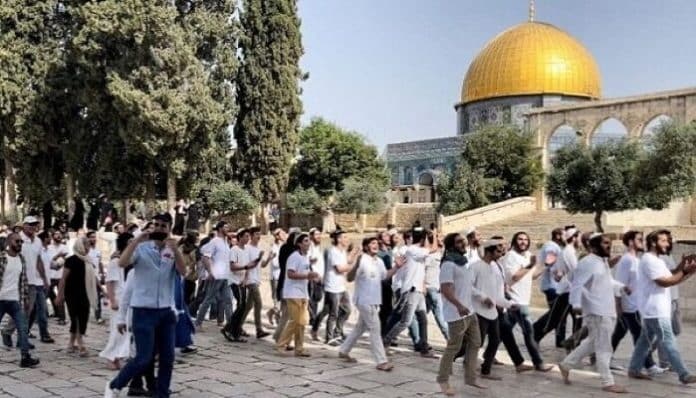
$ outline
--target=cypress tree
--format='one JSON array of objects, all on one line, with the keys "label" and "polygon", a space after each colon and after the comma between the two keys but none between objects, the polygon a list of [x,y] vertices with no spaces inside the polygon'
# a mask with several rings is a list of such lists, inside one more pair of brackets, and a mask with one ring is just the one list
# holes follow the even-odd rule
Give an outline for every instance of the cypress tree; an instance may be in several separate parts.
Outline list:
[{"label": "cypress tree", "polygon": [[237,97],[238,115],[234,128],[234,135],[237,144],[234,172],[239,181],[262,203],[268,203],[278,199],[287,186],[291,160],[295,154],[299,128],[299,119],[302,112],[299,83],[304,77],[299,66],[299,60],[303,53],[296,0],[245,0],[243,4],[240,18],[242,33],[240,40],[241,64],[237,81],[238,87]]}]

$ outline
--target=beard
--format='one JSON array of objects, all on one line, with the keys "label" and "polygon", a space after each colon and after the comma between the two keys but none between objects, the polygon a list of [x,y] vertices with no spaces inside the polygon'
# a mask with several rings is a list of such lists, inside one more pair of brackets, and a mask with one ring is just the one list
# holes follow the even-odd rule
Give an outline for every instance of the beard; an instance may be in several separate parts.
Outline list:
[{"label": "beard", "polygon": [[149,238],[153,240],[163,241],[163,240],[167,238],[168,234],[164,232],[153,232],[149,234]]}]

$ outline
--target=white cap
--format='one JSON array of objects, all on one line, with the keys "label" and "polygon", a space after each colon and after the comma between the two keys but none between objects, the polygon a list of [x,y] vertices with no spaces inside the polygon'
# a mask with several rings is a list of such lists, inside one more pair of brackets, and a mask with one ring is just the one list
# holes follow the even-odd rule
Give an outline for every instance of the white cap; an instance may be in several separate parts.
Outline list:
[{"label": "white cap", "polygon": [[599,237],[603,236],[603,233],[597,232],[595,232],[590,235],[588,240],[591,240],[596,238]]},{"label": "white cap", "polygon": [[579,231],[577,228],[570,228],[564,231],[563,239],[566,240],[567,240],[576,235]]},{"label": "white cap", "polygon": [[476,226],[471,226],[470,228],[466,230],[465,235],[468,235],[474,232],[476,232]]},{"label": "white cap", "polygon": [[289,234],[293,233],[297,233],[301,232],[301,229],[298,227],[292,227],[290,228],[289,228],[288,232]]},{"label": "white cap", "polygon": [[391,236],[398,234],[398,230],[396,228],[392,228],[392,229],[387,230],[387,233]]},{"label": "white cap", "polygon": [[504,240],[498,239],[491,239],[484,241],[482,245],[483,248],[489,248],[487,247],[497,246],[504,243]]},{"label": "white cap", "polygon": [[26,216],[23,221],[23,224],[35,224],[39,223],[39,221],[36,217],[32,216]]}]

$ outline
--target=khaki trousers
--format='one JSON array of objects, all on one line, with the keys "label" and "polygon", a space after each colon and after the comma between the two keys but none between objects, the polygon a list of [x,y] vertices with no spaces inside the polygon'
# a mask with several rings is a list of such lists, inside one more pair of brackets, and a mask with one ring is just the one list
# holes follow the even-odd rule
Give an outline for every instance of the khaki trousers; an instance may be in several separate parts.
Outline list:
[{"label": "khaki trousers", "polygon": [[466,344],[465,363],[465,383],[474,383],[478,356],[478,351],[481,344],[481,337],[477,317],[474,313],[465,318],[452,322],[448,322],[449,338],[444,352],[441,358],[437,379],[437,383],[447,383],[452,372],[453,361],[455,357],[459,352],[463,344]]},{"label": "khaki trousers", "polygon": [[285,347],[294,339],[295,353],[298,354],[303,352],[304,331],[309,320],[308,307],[308,299],[286,299],[288,317],[288,321],[277,343],[277,348],[282,349]]}]

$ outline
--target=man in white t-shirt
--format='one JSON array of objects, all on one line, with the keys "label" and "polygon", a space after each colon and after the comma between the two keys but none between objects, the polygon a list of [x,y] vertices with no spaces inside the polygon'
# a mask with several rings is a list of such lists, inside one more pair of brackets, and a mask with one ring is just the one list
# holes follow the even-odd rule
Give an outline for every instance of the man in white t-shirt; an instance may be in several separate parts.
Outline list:
[{"label": "man in white t-shirt", "polygon": [[572,278],[572,274],[578,262],[577,251],[580,244],[580,231],[574,227],[570,227],[564,230],[564,237],[565,245],[562,250],[560,255],[550,269],[551,274],[557,283],[556,288],[557,297],[553,303],[552,307],[534,323],[534,337],[537,343],[541,341],[545,335],[554,330],[562,323],[566,323],[568,315],[571,315],[573,322],[573,333],[580,326],[571,310],[568,302],[570,282]]},{"label": "man in white t-shirt", "polygon": [[364,251],[359,257],[351,271],[346,275],[349,282],[355,281],[354,301],[359,313],[359,318],[356,325],[339,349],[339,357],[347,362],[358,362],[348,354],[359,338],[365,331],[369,332],[371,352],[377,365],[376,369],[382,371],[390,371],[393,367],[387,359],[381,336],[379,310],[382,303],[382,281],[391,277],[396,271],[398,266],[387,271],[384,263],[378,255],[379,249],[379,241],[377,237],[364,238],[362,245]]},{"label": "man in white t-shirt", "polygon": [[405,252],[405,263],[402,269],[403,275],[400,291],[401,296],[399,300],[402,304],[400,320],[386,334],[384,338],[384,346],[390,346],[400,333],[411,325],[415,317],[418,323],[419,340],[416,344],[415,349],[420,352],[422,357],[435,358],[428,343],[426,306],[425,301],[425,261],[428,256],[439,249],[435,246],[427,244],[426,231],[419,227],[415,227],[412,233],[412,244],[408,246]]},{"label": "man in white t-shirt", "polygon": [[645,379],[650,377],[640,372],[654,343],[666,353],[672,368],[678,375],[681,382],[685,384],[696,383],[696,375],[691,374],[684,364],[677,348],[672,330],[671,313],[671,296],[669,288],[682,282],[696,270],[696,259],[694,255],[684,257],[674,270],[670,271],[665,262],[658,256],[667,254],[670,245],[669,238],[669,230],[659,230],[648,234],[646,241],[647,251],[640,260],[637,282],[637,290],[642,298],[639,303],[639,310],[643,319],[643,325],[641,334],[635,346],[628,370],[629,377]]},{"label": "man in white t-shirt", "polygon": [[481,259],[480,250],[481,252],[481,235],[479,231],[477,231],[476,227],[472,227],[466,232],[467,244],[467,249],[466,256],[469,264],[473,264]]},{"label": "man in white t-shirt", "polygon": [[[623,234],[622,240],[625,247],[625,252],[620,259],[615,267],[615,278],[617,282],[621,283],[628,288],[631,294],[621,294],[618,300],[619,317],[612,335],[612,350],[615,351],[621,341],[628,331],[632,334],[634,346],[640,335],[642,327],[642,322],[639,310],[639,303],[640,293],[637,286],[637,281],[639,266],[639,260],[638,253],[644,251],[643,233],[639,231],[629,230]],[[645,367],[650,374],[655,374],[662,370],[657,368],[651,354],[646,358]]]},{"label": "man in white t-shirt", "polygon": [[345,273],[350,272],[360,250],[352,250],[348,253],[350,241],[344,231],[338,230],[332,234],[332,246],[328,249],[324,279],[324,304],[322,310],[316,317],[312,325],[312,339],[317,340],[317,333],[322,321],[327,315],[325,343],[334,346],[338,346],[343,338],[343,324],[350,314],[350,297],[346,289]]},{"label": "man in white t-shirt", "polygon": [[[202,260],[208,278],[206,282],[205,296],[198,310],[195,324],[197,328],[201,328],[204,318],[212,303],[215,302],[218,308],[223,308],[226,319],[230,319],[231,315],[231,297],[228,285],[230,250],[227,241],[227,234],[229,231],[229,224],[224,221],[220,221],[215,225],[216,236],[201,248]],[[210,319],[216,318],[211,314]]]},{"label": "man in white t-shirt", "polygon": [[[317,259],[312,266],[313,271],[321,275],[319,280],[309,282],[309,305],[310,324],[314,324],[314,321],[318,314],[318,306],[324,295],[324,289],[323,280],[325,272],[325,258],[321,245],[322,233],[320,229],[316,228],[311,228],[309,231],[310,240],[309,257]],[[312,336],[315,341],[319,339],[314,332]]]},{"label": "man in white t-shirt", "polygon": [[533,323],[530,317],[529,309],[532,291],[532,283],[537,263],[536,258],[529,250],[530,244],[529,236],[524,232],[517,232],[513,236],[510,250],[499,260],[510,298],[518,304],[516,308],[508,310],[505,321],[501,325],[501,338],[517,369],[521,371],[524,360],[520,352],[512,332],[515,325],[519,324],[523,334],[525,345],[530,356],[535,370],[543,372],[549,372],[553,367],[544,363],[534,336]]},{"label": "man in white t-shirt", "polygon": [[88,231],[86,235],[89,243],[89,247],[87,255],[94,269],[94,272],[97,277],[96,289],[97,291],[97,300],[96,307],[94,310],[96,322],[100,324],[104,323],[102,316],[102,301],[103,297],[102,282],[105,274],[103,265],[101,252],[97,247],[97,236],[95,231]]},{"label": "man in white t-shirt", "polygon": [[[34,367],[39,364],[39,360],[31,357],[29,351],[28,332],[26,315],[29,309],[29,290],[25,262],[20,254],[23,241],[18,233],[11,233],[7,236],[6,243],[7,250],[0,251],[0,322],[5,314],[9,315],[18,329],[18,346],[21,351],[20,367]],[[12,346],[11,340],[8,346]]]},{"label": "man in white t-shirt", "polygon": [[279,261],[280,249],[287,239],[287,235],[283,229],[279,228],[273,231],[274,242],[271,248],[271,266],[270,279],[273,307],[267,311],[267,316],[270,324],[272,325],[277,322],[280,315],[280,305],[277,292],[278,282],[280,275],[280,263]]},{"label": "man in white t-shirt", "polygon": [[[670,286],[670,293],[672,301],[672,312],[671,314],[672,330],[675,337],[679,336],[682,330],[681,323],[681,313],[679,305],[679,285]],[[677,264],[672,256],[673,240],[670,232],[669,239],[670,244],[667,253],[658,257],[664,260],[668,268],[672,271],[676,268]],[[658,348],[658,354],[660,369],[668,367],[669,361],[667,354],[662,350]]]},{"label": "man in white t-shirt", "polygon": [[[232,342],[246,342],[245,337],[250,336],[243,330],[243,324],[247,307],[247,290],[245,286],[248,273],[259,265],[260,260],[259,255],[260,251],[248,247],[251,237],[250,230],[246,229],[242,229],[237,232],[238,245],[231,247],[229,260],[230,278],[230,287],[237,303],[237,305],[229,321],[221,331],[225,338]],[[253,254],[256,258],[250,258]]]},{"label": "man in white t-shirt", "polygon": [[477,362],[477,356],[481,341],[477,318],[473,312],[472,295],[472,276],[465,253],[466,247],[466,241],[464,237],[456,232],[446,236],[444,240],[445,250],[439,276],[443,303],[443,316],[448,325],[449,336],[446,347],[440,362],[437,381],[445,395],[452,396],[456,393],[449,383],[449,379],[452,372],[452,363],[464,344],[466,348],[465,361],[465,384],[479,388],[487,388],[476,381],[475,369]]},{"label": "man in white t-shirt", "polygon": [[239,320],[242,326],[252,309],[254,310],[254,318],[257,339],[265,338],[271,334],[263,330],[262,325],[261,313],[262,307],[262,300],[259,287],[261,280],[261,268],[266,268],[272,259],[272,254],[268,256],[263,260],[263,253],[258,246],[261,236],[261,230],[257,227],[251,227],[248,231],[251,239],[245,248],[248,258],[255,261],[250,264],[251,268],[247,271],[244,282],[247,300],[244,312]]},{"label": "man in white t-shirt", "polygon": [[594,353],[596,360],[596,367],[601,379],[602,390],[614,393],[623,393],[627,392],[625,388],[615,384],[610,368],[610,362],[612,354],[611,339],[611,334],[616,321],[615,295],[623,290],[629,295],[631,291],[612,278],[611,271],[607,261],[611,253],[611,239],[606,235],[599,233],[591,235],[588,244],[589,254],[582,258],[575,269],[570,285],[569,302],[576,314],[582,313],[585,325],[588,330],[588,337],[581,342],[558,366],[566,384],[569,384],[569,375],[570,369],[581,366],[582,359]]},{"label": "man in white t-shirt", "polygon": [[[27,330],[31,330],[34,318],[38,321],[40,335],[42,343],[54,343],[54,339],[49,335],[48,328],[46,297],[46,291],[50,286],[47,273],[40,256],[42,247],[41,240],[35,235],[39,225],[38,219],[33,216],[26,216],[23,222],[23,228],[19,235],[24,242],[21,247],[21,254],[25,262],[28,285],[29,302],[28,325]],[[15,325],[13,321],[9,321],[2,332],[4,341],[9,338],[4,336],[11,336],[15,329]]]},{"label": "man in white t-shirt", "polygon": [[54,231],[51,237],[51,241],[45,248],[45,259],[42,258],[43,266],[49,269],[50,283],[49,297],[51,301],[54,311],[54,315],[58,320],[59,325],[65,325],[65,305],[57,306],[55,300],[57,293],[58,285],[62,277],[63,271],[63,265],[68,255],[68,251],[66,246],[63,242],[63,234],[59,231]]}]

